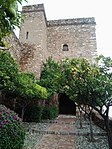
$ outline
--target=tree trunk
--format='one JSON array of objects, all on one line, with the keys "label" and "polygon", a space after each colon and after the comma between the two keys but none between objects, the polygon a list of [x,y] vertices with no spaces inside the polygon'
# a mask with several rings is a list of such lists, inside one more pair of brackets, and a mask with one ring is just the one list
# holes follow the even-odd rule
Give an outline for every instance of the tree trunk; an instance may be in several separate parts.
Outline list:
[{"label": "tree trunk", "polygon": [[13,108],[15,112],[16,102],[16,98],[14,98],[13,104]]},{"label": "tree trunk", "polygon": [[109,149],[112,149],[112,132],[109,125],[109,115],[108,117],[109,108],[107,108],[105,118],[104,116],[105,125],[108,137],[108,139]]},{"label": "tree trunk", "polygon": [[84,109],[84,113],[85,111],[84,116],[84,120],[86,121],[88,116],[87,113],[87,108],[85,104]]},{"label": "tree trunk", "polygon": [[80,122],[79,120],[80,124],[80,129],[84,128],[82,126],[82,111],[78,105],[80,116]]},{"label": "tree trunk", "polygon": [[21,118],[23,122],[24,116],[25,107],[23,105],[22,109]]},{"label": "tree trunk", "polygon": [[92,121],[92,112],[90,112],[89,120],[90,122],[90,133],[91,141],[95,140],[93,136],[93,132]]}]

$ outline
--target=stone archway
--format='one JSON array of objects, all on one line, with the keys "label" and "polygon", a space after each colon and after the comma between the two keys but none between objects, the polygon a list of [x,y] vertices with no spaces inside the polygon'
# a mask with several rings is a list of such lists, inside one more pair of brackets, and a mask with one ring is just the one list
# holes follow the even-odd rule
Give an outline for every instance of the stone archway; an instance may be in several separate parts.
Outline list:
[{"label": "stone archway", "polygon": [[76,106],[74,102],[70,100],[68,96],[65,95],[67,94],[59,94],[59,114],[65,114],[76,115]]}]

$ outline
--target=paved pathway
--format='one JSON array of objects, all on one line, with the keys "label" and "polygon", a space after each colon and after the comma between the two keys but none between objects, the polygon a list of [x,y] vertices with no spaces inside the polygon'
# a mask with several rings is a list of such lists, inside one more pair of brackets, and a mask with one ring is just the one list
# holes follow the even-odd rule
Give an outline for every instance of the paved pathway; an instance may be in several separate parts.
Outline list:
[{"label": "paved pathway", "polygon": [[74,124],[76,119],[75,116],[69,116],[59,115],[52,125],[48,128],[47,132],[48,133],[44,135],[41,140],[39,144],[38,145],[37,149],[76,149],[75,142],[75,135],[73,134],[75,131],[75,129]]}]

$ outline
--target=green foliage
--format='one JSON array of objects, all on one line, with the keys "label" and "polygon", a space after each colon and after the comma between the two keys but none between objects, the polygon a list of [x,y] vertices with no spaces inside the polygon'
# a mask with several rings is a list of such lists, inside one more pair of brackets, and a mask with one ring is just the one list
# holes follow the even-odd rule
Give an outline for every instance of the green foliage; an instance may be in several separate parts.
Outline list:
[{"label": "green foliage", "polygon": [[18,66],[14,59],[12,58],[10,53],[9,52],[1,51],[0,49],[0,90],[5,90],[3,89],[11,91],[9,90],[15,90],[15,83],[14,85],[15,80],[14,82],[16,75],[17,77],[18,71]]},{"label": "green foliage", "polygon": [[31,75],[33,74],[25,73],[19,73],[19,76],[18,74],[16,81],[17,79],[16,86],[16,90],[15,90],[18,97],[20,97],[28,100],[29,99],[37,99],[35,98],[42,99],[46,99],[47,97],[47,90],[43,87],[42,87],[36,83],[36,79]]},{"label": "green foliage", "polygon": [[[88,92],[87,87],[88,89],[86,82],[84,85],[85,77],[89,76],[90,65],[87,60],[83,59],[73,59],[68,61],[66,65],[64,64],[64,66],[66,71],[67,68],[69,76],[69,80],[67,84],[65,84],[64,89],[65,93],[69,96],[69,98],[75,101],[75,102],[77,101],[78,103],[83,102],[84,105],[85,99],[87,103],[87,98],[89,98],[87,92]],[[67,61],[63,62],[65,63]]]},{"label": "green foliage", "polygon": [[40,99],[47,99],[47,92],[46,88],[43,87],[37,84],[37,82],[33,74],[27,73],[20,73],[18,69],[18,66],[14,60],[8,52],[0,51],[0,90],[5,96],[8,95],[13,99],[14,98],[19,100],[16,100],[17,103],[15,104],[18,105],[19,103],[19,107],[22,108],[22,112],[21,116],[23,120],[24,115],[24,111],[28,104],[34,100],[35,99],[39,100]]},{"label": "green foliage", "polygon": [[20,73],[18,69],[18,65],[17,64],[9,52],[1,51],[0,52],[0,90],[7,92],[9,92],[17,97],[20,97],[26,99],[32,99],[36,98],[45,99],[47,98],[47,90],[43,87],[42,87],[36,83],[36,80],[33,74],[27,73]]},{"label": "green foliage", "polygon": [[0,105],[0,149],[22,149],[24,143],[25,133],[25,132],[22,125],[21,120],[14,112],[2,105]]},{"label": "green foliage", "polygon": [[32,106],[31,106],[26,109],[24,117],[25,121],[30,122],[40,122],[41,121],[43,108],[42,106],[38,106],[34,105]]},{"label": "green foliage", "polygon": [[[43,87],[37,84],[35,84],[34,89],[35,89],[35,93],[36,93],[38,98],[41,99],[47,99],[48,95],[47,97],[47,92],[46,88]],[[37,91],[36,92],[36,90],[37,90]]]},{"label": "green foliage", "polygon": [[[58,63],[54,61],[50,58],[44,64],[41,76],[40,85],[41,83],[49,90],[50,94],[51,95],[56,92],[65,93],[68,95],[71,100],[80,104],[88,104],[89,106],[93,106],[94,108],[97,106],[101,108],[100,111],[101,111],[103,105],[107,106],[112,104],[112,70],[112,62],[111,58],[107,58],[103,56],[101,56],[96,60],[100,61],[100,65],[93,65],[89,63],[86,59],[64,59]],[[57,77],[58,74],[58,79]]]},{"label": "green foliage", "polygon": [[10,34],[10,32],[16,27],[14,26],[20,27],[22,21],[23,21],[21,17],[21,14],[18,9],[18,3],[22,4],[22,2],[23,0],[0,0],[0,46],[4,46],[3,45],[2,39],[9,34]]},{"label": "green foliage", "polygon": [[[101,114],[102,108],[102,106],[105,105],[106,107],[111,106],[112,102],[112,73],[110,70],[112,67],[112,61],[110,58],[100,57],[99,59],[100,61],[100,65],[98,66],[97,64],[96,66],[89,63],[88,62],[87,60],[83,59],[75,59],[69,60],[67,63],[67,60],[65,60],[64,65],[64,71],[67,72],[68,80],[69,80],[66,85],[66,82],[64,88],[63,86],[64,91],[69,97],[69,98],[73,100],[79,104],[85,104],[90,106],[97,110],[101,115],[102,113]],[[62,64],[63,66],[63,63]],[[97,107],[99,108],[96,108]]]},{"label": "green foliage", "polygon": [[43,63],[43,67],[42,69],[40,81],[40,85],[45,87],[46,89],[47,87],[48,92],[48,96],[51,97],[54,93],[58,92],[60,84],[59,82],[61,69],[60,68],[59,63],[54,61],[50,56],[47,61],[45,62],[47,63]]},{"label": "green foliage", "polygon": [[112,70],[112,59],[109,57],[105,57],[102,55],[100,55],[97,59],[99,66],[100,70],[107,75],[107,74],[111,74]]},{"label": "green foliage", "polygon": [[42,119],[53,119],[57,117],[59,112],[57,107],[55,106],[47,106],[49,107],[45,106],[42,113]]},{"label": "green foliage", "polygon": [[38,106],[35,105],[31,106],[26,109],[24,117],[25,121],[30,122],[40,122],[42,120],[49,119],[53,119],[57,117],[58,115],[58,108],[55,106],[48,106],[42,107],[44,106]]}]

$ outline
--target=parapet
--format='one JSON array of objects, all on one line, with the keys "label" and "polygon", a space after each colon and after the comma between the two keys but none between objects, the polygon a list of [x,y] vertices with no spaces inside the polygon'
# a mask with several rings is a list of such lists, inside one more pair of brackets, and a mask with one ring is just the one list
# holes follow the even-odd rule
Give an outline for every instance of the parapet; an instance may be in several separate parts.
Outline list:
[{"label": "parapet", "polygon": [[96,25],[95,18],[93,17],[89,18],[79,18],[71,19],[67,19],[53,20],[47,21],[47,25],[48,27],[55,26],[69,25],[79,25],[88,24],[92,24]]},{"label": "parapet", "polygon": [[96,25],[95,18],[94,17],[86,18],[82,18],[68,19],[53,20],[51,20],[47,21],[44,7],[44,4],[36,4],[34,5],[23,6],[22,9],[22,13],[26,13],[35,12],[43,11],[47,26],[49,27],[51,26],[55,26],[70,25],[79,25],[88,24],[92,24]]},{"label": "parapet", "polygon": [[31,12],[44,11],[45,13],[44,5],[42,4],[34,4],[36,5],[32,5],[24,6],[22,8],[22,12],[25,13]]},{"label": "parapet", "polygon": [[45,12],[44,4],[36,4],[34,5],[23,6],[22,9],[22,13],[26,13],[37,12],[43,12],[45,20],[46,23],[47,21],[47,20]]}]

